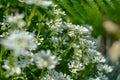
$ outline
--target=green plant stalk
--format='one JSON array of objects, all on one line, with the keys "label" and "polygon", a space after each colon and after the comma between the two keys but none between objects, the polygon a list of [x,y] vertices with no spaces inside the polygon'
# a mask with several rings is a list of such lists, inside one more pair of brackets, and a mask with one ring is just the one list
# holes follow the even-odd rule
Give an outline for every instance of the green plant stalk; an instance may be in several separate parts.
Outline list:
[{"label": "green plant stalk", "polygon": [[[62,45],[63,42],[66,37],[67,37],[69,30],[67,30],[67,32],[63,37],[58,46],[54,53],[55,54],[56,54]],[[57,55],[59,55],[58,53]]]},{"label": "green plant stalk", "polygon": [[67,49],[66,48],[66,52],[62,54],[64,57],[67,55],[68,51],[69,51],[76,40],[78,36],[77,34],[75,37],[74,36],[70,43]]},{"label": "green plant stalk", "polygon": [[2,58],[3,54],[7,52],[7,50],[6,49],[1,47],[0,56],[0,61],[2,61]]},{"label": "green plant stalk", "polygon": [[42,78],[44,76],[44,72],[45,68],[44,67],[41,71],[40,77]]},{"label": "green plant stalk", "polygon": [[26,20],[27,24],[26,22],[26,28],[28,28],[28,27],[31,23],[31,21],[35,14],[36,9],[37,11],[37,6],[35,5],[34,4],[31,12],[29,16],[27,22]]},{"label": "green plant stalk", "polygon": [[38,29],[37,40],[39,40],[39,39],[42,26],[38,23],[38,26],[37,24],[39,31]]},{"label": "green plant stalk", "polygon": [[27,67],[31,72],[31,74],[34,79],[34,80],[38,80],[38,78],[34,75],[36,74],[32,73],[32,69],[28,66]]},{"label": "green plant stalk", "polygon": [[28,19],[30,22],[33,17],[37,8],[36,5],[34,5],[29,17]]}]

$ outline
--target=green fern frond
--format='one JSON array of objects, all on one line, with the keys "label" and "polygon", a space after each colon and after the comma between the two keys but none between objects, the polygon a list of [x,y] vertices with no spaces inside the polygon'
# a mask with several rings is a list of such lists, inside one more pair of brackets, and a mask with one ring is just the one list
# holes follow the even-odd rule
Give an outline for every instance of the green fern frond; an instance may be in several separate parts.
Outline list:
[{"label": "green fern frond", "polygon": [[63,0],[57,1],[59,0],[53,0],[57,3],[66,11],[70,18],[73,23],[82,24],[88,24],[93,26],[95,30],[98,29],[96,30],[100,29],[98,30],[100,31],[93,31],[93,34],[96,36],[102,34],[104,34],[104,31],[102,26],[104,21],[107,20],[111,20],[119,24],[120,24],[119,20],[120,21],[119,13],[120,15],[120,1],[118,0]]}]

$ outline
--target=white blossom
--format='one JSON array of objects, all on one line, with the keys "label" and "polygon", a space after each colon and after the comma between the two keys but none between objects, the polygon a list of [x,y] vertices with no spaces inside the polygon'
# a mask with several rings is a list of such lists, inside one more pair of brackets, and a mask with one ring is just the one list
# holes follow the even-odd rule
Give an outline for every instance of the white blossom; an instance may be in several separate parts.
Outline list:
[{"label": "white blossom", "polygon": [[14,25],[20,28],[24,26],[26,25],[24,24],[26,24],[24,20],[23,21],[24,15],[23,14],[15,13],[15,15],[7,15],[6,17],[6,21],[11,24],[16,24]]},{"label": "white blossom", "polygon": [[59,9],[54,9],[53,11],[55,12],[53,13],[59,16],[62,15],[66,15],[64,11],[62,11]]},{"label": "white blossom", "polygon": [[93,64],[94,62],[101,63],[105,63],[106,61],[106,59],[102,56],[94,56],[92,59]]},{"label": "white blossom", "polygon": [[[56,18],[54,21],[53,19],[49,21],[46,22],[46,23],[53,32],[53,33],[58,35],[59,34],[63,32],[63,25],[64,27],[63,21],[61,17]],[[50,25],[51,25],[51,26],[50,27]]]},{"label": "white blossom", "polygon": [[112,71],[112,67],[107,65],[106,63],[104,66],[103,64],[103,71],[104,69],[106,73],[108,73]]},{"label": "white blossom", "polygon": [[71,60],[68,64],[68,66],[70,70],[72,73],[76,73],[81,70],[85,69],[85,66],[82,64],[84,63],[82,63],[78,60]]},{"label": "white blossom", "polygon": [[11,31],[9,35],[9,36],[4,39],[1,40],[1,44],[7,48],[14,51],[14,56],[25,55],[26,55],[26,51],[28,50],[32,50],[36,49],[37,45],[35,44],[34,35],[31,33],[24,31]]},{"label": "white blossom", "polygon": [[54,70],[50,70],[46,72],[48,73],[40,80],[74,80],[70,78],[70,76],[65,74],[61,72],[58,72]]},{"label": "white blossom", "polygon": [[28,52],[27,51],[26,56],[19,56],[17,60],[17,64],[21,67],[24,68],[28,65],[30,64],[31,65],[35,65],[33,64],[34,58],[34,54],[32,52]]},{"label": "white blossom", "polygon": [[96,78],[89,78],[89,80],[102,80],[98,77]]},{"label": "white blossom", "polygon": [[73,30],[76,32],[74,33],[84,34],[88,34],[89,32],[89,30],[85,27],[77,25],[76,24]]},{"label": "white blossom", "polygon": [[50,50],[46,50],[48,51],[41,50],[41,51],[35,54],[34,60],[36,64],[37,67],[41,69],[44,68],[48,67],[46,68],[51,69],[55,67],[57,63],[58,62],[57,57],[52,55]]},{"label": "white blossom", "polygon": [[18,74],[18,76],[21,72],[21,68],[17,65],[16,65],[14,61],[12,66],[8,60],[6,61],[5,62],[3,66],[2,66],[7,72],[7,73],[6,77],[13,76],[11,75]]},{"label": "white blossom", "polygon": [[98,72],[98,77],[102,80],[108,80],[108,77],[104,74],[102,72]]},{"label": "white blossom", "polygon": [[80,46],[81,44],[83,48],[89,48],[87,49],[92,48],[92,49],[96,48],[95,43],[94,41],[88,39],[80,38],[79,37]]},{"label": "white blossom", "polygon": [[106,64],[97,64],[97,67],[98,71],[105,71],[105,73],[108,73],[112,71],[113,70],[111,66],[109,66]]},{"label": "white blossom", "polygon": [[98,77],[96,78],[90,78],[87,80],[102,80]]}]

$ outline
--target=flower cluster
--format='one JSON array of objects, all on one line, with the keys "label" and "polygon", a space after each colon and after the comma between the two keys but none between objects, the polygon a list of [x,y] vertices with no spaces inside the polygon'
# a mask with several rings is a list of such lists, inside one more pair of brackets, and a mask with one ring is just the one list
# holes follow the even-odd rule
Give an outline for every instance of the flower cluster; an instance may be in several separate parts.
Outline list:
[{"label": "flower cluster", "polygon": [[8,48],[9,49],[14,51],[14,56],[25,55],[26,53],[26,51],[30,50],[28,51],[36,49],[37,46],[34,39],[34,35],[28,32],[24,31],[10,31],[8,37],[7,37],[1,41],[1,44]]},{"label": "flower cluster", "polygon": [[24,14],[22,14],[16,13],[15,15],[11,14],[13,15],[7,15],[6,17],[6,21],[11,24],[13,24],[20,28],[24,26],[25,26],[25,21],[23,20],[24,16]]},{"label": "flower cluster", "polygon": [[71,79],[69,75],[63,74],[62,72],[58,72],[54,70],[51,70],[47,71],[47,72],[43,78],[40,80],[74,80],[72,79]]},{"label": "flower cluster", "polygon": [[[24,3],[22,2],[25,2],[27,7],[25,11],[28,11],[28,13],[20,14],[17,12],[13,15],[7,15],[4,23],[8,23],[9,27],[5,26],[6,27],[4,31],[1,33],[7,33],[7,35],[2,37],[0,44],[2,45],[1,49],[0,59],[2,62],[2,67],[0,70],[4,73],[3,76],[11,78],[19,78],[22,74],[23,80],[54,80],[108,80],[107,76],[105,75],[112,71],[112,67],[106,64],[106,60],[102,55],[101,53],[97,51],[97,47],[95,39],[91,36],[92,27],[88,25],[83,25],[73,24],[69,19],[67,15],[64,11],[61,10],[58,6],[54,5],[49,5],[53,2],[50,0],[19,0],[21,5],[20,8]],[[42,14],[44,14],[38,10],[40,10],[42,6],[37,6],[43,4],[42,8],[44,8],[43,6],[50,6],[50,10],[53,14],[51,15],[48,10],[48,14],[46,10],[44,17]],[[29,9],[27,10],[28,7],[34,10],[31,10],[37,13],[35,14],[34,15],[32,11],[29,15]],[[36,5],[37,9],[32,8],[32,4]]]},{"label": "flower cluster", "polygon": [[57,63],[58,62],[56,58],[56,56],[52,56],[50,50],[47,50],[46,52],[42,50],[43,51],[41,51],[38,53],[36,53],[34,58],[35,60],[35,62],[38,68],[42,68],[47,67],[49,69],[53,69]]}]

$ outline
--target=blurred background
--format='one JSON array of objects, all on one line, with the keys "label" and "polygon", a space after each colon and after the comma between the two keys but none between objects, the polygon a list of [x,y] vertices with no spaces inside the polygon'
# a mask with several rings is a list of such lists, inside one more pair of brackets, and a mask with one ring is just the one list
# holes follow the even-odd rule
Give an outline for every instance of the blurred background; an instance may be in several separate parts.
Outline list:
[{"label": "blurred background", "polygon": [[120,80],[120,47],[120,0],[54,0],[54,2],[58,4],[65,12],[66,10],[66,14],[68,14],[71,21],[75,24],[87,24],[93,26],[93,31],[92,33],[93,37],[97,38],[98,40],[98,50],[107,58],[108,64],[112,65],[114,69],[108,76],[110,77],[110,80]]}]

